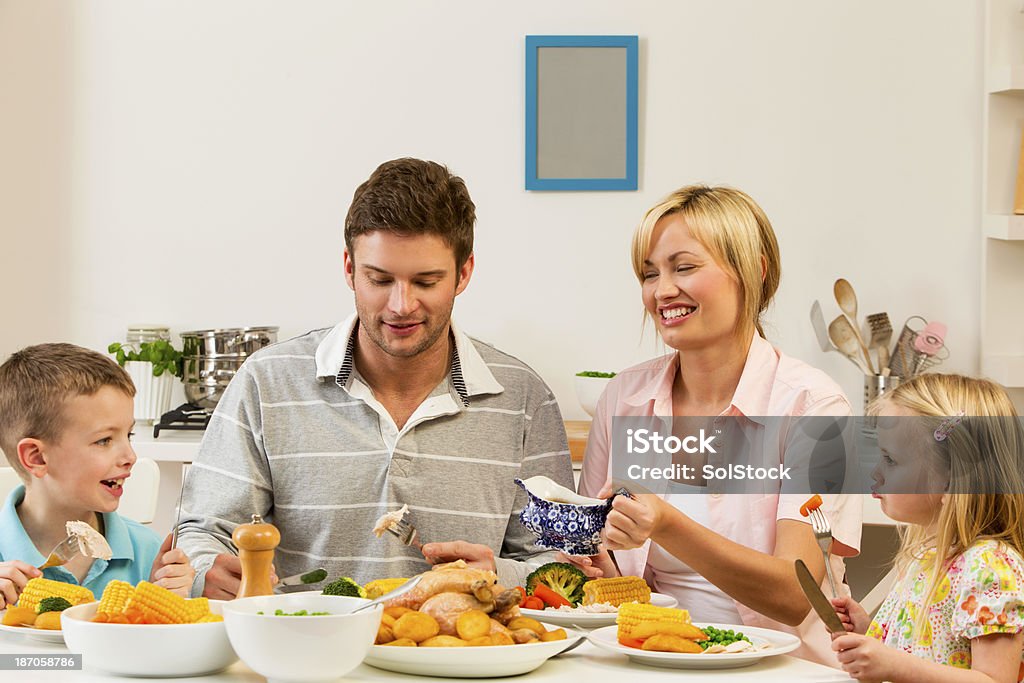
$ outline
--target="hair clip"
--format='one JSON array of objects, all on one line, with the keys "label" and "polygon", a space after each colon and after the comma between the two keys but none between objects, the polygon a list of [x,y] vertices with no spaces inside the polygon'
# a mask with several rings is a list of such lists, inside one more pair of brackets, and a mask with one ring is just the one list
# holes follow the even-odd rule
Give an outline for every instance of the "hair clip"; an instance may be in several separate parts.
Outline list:
[{"label": "hair clip", "polygon": [[938,442],[945,441],[954,428],[960,423],[965,415],[965,411],[961,410],[955,416],[944,419],[934,432],[934,439]]}]

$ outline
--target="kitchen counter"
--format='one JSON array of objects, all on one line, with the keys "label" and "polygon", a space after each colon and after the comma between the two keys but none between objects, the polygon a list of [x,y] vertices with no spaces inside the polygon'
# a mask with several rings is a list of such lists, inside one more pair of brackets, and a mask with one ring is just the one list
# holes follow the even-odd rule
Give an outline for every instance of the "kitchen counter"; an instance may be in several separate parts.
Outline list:
[{"label": "kitchen counter", "polygon": [[[626,657],[600,650],[587,642],[571,652],[548,661],[538,669],[516,679],[547,683],[599,683],[603,681],[628,681],[632,683],[676,683],[687,680],[706,680],[727,683],[754,681],[758,683],[837,683],[850,681],[850,677],[841,671],[784,655],[767,658],[750,666],[736,669],[706,670],[665,669],[633,664]],[[112,683],[133,680],[89,669],[86,661],[83,671],[28,671],[4,673],[4,679],[17,683],[62,683],[66,681],[85,683]],[[4,633],[0,635],[0,653],[36,656],[55,656],[69,653],[63,645],[41,643],[20,635]],[[467,680],[415,676],[384,671],[362,664],[340,681],[399,681],[418,682]],[[157,679],[164,681],[198,681],[214,683],[256,683],[266,680],[238,661],[222,673],[196,678]]]}]

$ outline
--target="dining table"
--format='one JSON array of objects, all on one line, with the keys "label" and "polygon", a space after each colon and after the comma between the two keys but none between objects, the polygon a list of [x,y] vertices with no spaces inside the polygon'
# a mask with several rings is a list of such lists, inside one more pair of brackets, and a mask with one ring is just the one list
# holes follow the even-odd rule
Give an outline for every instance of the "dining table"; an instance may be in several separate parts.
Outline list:
[{"label": "dining table", "polygon": [[[767,657],[751,665],[738,668],[708,670],[661,668],[637,664],[626,657],[599,649],[586,641],[579,647],[550,659],[539,668],[515,678],[532,683],[681,683],[688,681],[709,681],[716,683],[758,682],[763,683],[832,683],[847,682],[852,679],[842,671],[787,655]],[[0,681],[7,683],[114,683],[134,680],[105,672],[84,661],[82,670],[57,670],[9,669],[0,671]],[[42,642],[25,635],[0,632],[0,663],[13,659],[8,655],[22,655],[30,657],[59,657],[70,652],[63,644]],[[395,673],[363,664],[337,681],[404,681],[408,683],[463,680]],[[200,677],[159,679],[163,681],[192,681],[204,683],[262,683],[266,679],[239,661],[220,672]]]}]

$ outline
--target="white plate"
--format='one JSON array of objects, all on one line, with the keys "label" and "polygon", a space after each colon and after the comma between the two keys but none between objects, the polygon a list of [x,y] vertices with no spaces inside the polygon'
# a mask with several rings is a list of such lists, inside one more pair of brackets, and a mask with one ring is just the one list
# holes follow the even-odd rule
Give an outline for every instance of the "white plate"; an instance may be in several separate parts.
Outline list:
[{"label": "white plate", "polygon": [[703,625],[741,632],[751,640],[754,645],[771,644],[770,648],[740,653],[694,654],[646,651],[621,645],[617,639],[617,626],[610,626],[592,631],[588,637],[592,644],[604,650],[628,656],[632,661],[650,666],[689,669],[713,669],[736,668],[751,665],[767,657],[785,654],[799,647],[800,639],[794,635],[769,629],[740,625],[711,623]]},{"label": "white plate", "polygon": [[479,678],[513,676],[533,671],[549,659],[567,649],[584,635],[567,629],[567,640],[506,646],[435,648],[394,647],[378,645],[372,646],[363,663],[378,668],[405,674],[459,678]]},{"label": "white plate", "polygon": [[[553,609],[538,610],[519,608],[522,614],[542,621],[561,626],[576,627],[587,629],[592,629],[615,624],[618,612],[600,613],[565,612]],[[675,607],[679,604],[676,599],[668,595],[657,593],[651,593],[651,604],[660,607]]]},{"label": "white plate", "polygon": [[[33,639],[45,642],[54,643],[64,643],[64,635],[62,631],[37,629],[29,627],[21,627],[9,626],[0,624],[0,632],[21,635]],[[2,610],[0,613],[1,620],[7,610]]]}]

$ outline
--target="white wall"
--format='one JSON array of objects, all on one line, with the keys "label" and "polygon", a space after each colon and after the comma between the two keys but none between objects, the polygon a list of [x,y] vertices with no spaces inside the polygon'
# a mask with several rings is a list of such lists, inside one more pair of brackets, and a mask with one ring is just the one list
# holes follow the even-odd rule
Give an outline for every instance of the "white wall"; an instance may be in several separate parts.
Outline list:
[{"label": "white wall", "polygon": [[[628,237],[645,209],[673,188],[694,181],[734,184],[757,198],[775,224],[783,251],[783,283],[770,319],[769,336],[783,349],[832,373],[858,406],[861,384],[857,370],[842,357],[818,351],[807,315],[812,300],[819,298],[829,319],[839,312],[831,298],[831,282],[844,275],[857,287],[862,314],[887,309],[897,327],[913,313],[946,321],[953,355],[945,368],[975,373],[978,364],[980,110],[981,98],[980,3],[927,0],[736,0],[515,2],[441,1],[110,1],[0,0],[0,223],[3,242],[1,355],[30,342],[63,339],[98,348],[122,337],[129,322],[162,322],[178,331],[200,327],[277,324],[284,337],[332,324],[354,308],[341,274],[342,221],[354,188],[383,160],[406,154],[439,160],[464,177],[478,206],[477,273],[456,307],[456,319],[472,333],[528,361],[549,381],[568,417],[583,417],[573,395],[571,375],[581,369],[618,369],[661,352],[649,335],[641,341],[639,290],[628,263]],[[528,193],[523,190],[524,35],[564,33],[640,35],[640,191],[621,193]]]}]

